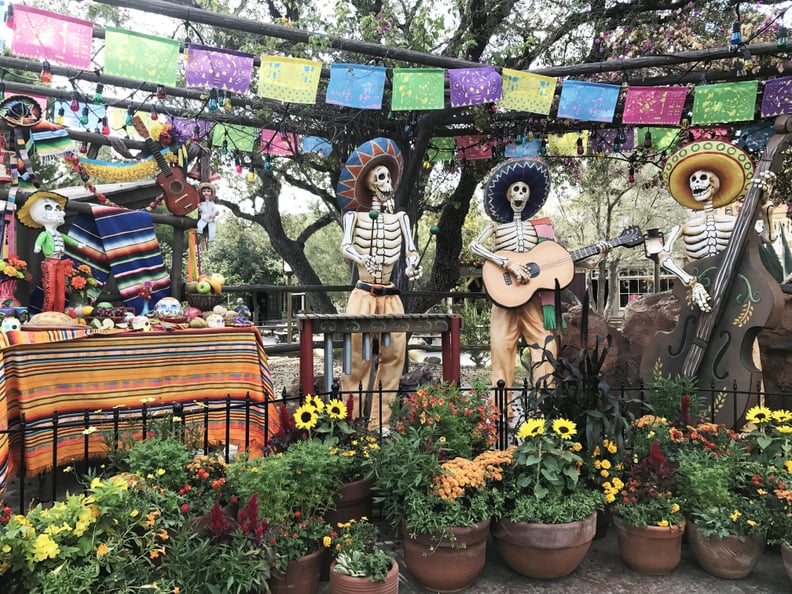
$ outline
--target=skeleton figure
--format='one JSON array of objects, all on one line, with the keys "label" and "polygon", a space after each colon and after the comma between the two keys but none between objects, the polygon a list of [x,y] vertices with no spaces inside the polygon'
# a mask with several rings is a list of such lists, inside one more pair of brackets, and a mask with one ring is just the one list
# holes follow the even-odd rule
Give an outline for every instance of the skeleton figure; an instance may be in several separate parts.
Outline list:
[{"label": "skeleton figure", "polygon": [[[395,160],[387,161],[393,155],[385,155],[379,164],[371,163],[369,172],[361,172],[364,187],[371,199],[369,212],[349,211],[344,214],[341,250],[343,257],[356,265],[359,279],[348,300],[346,313],[360,315],[403,315],[404,310],[398,290],[392,283],[392,274],[404,248],[406,265],[405,272],[408,279],[418,279],[421,275],[420,258],[411,234],[409,217],[403,212],[391,212],[390,205],[398,179],[393,179],[392,169],[381,163],[389,162],[394,166]],[[402,332],[389,334],[387,339],[379,337],[379,358],[375,377],[371,378],[373,360],[363,358],[361,333],[352,333],[352,370],[342,377],[342,388],[348,392],[357,390],[360,384],[371,389],[382,385],[383,409],[379,408],[379,395],[373,396],[369,413],[372,426],[387,425],[391,412],[388,403],[395,399],[402,373],[406,354],[406,335]],[[387,139],[378,139],[370,142],[388,148]]]},{"label": "skeleton figure", "polygon": [[[675,226],[671,229],[668,239],[660,255],[660,264],[676,276],[691,289],[691,298],[699,309],[706,312],[711,311],[711,297],[702,284],[693,276],[688,273],[673,260],[671,253],[674,244],[681,236],[688,257],[697,260],[716,255],[726,249],[734,230],[736,217],[729,214],[720,214],[715,210],[714,203],[718,201],[721,188],[721,180],[717,173],[706,169],[698,169],[689,176],[689,187],[693,200],[700,206],[701,212],[694,215],[684,224]],[[763,225],[762,236],[763,241],[772,242],[775,238],[772,221],[772,204],[770,200],[773,190],[776,176],[771,172],[767,172],[753,179],[752,183],[763,190],[763,201],[760,210]]]}]

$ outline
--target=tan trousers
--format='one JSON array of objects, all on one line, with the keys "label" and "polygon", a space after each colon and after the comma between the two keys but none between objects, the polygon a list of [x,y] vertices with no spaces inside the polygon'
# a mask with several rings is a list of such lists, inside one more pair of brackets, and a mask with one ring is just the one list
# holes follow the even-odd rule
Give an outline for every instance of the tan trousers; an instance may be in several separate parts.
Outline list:
[{"label": "tan trousers", "polygon": [[[406,333],[390,333],[390,345],[386,347],[379,341],[379,359],[372,389],[377,389],[381,380],[383,390],[382,425],[387,427],[391,414],[390,405],[395,399],[402,375],[406,352]],[[354,289],[349,297],[346,310],[348,314],[362,315],[385,314],[400,315],[404,314],[403,304],[399,295],[373,296],[361,289]],[[362,382],[364,390],[367,390],[373,359],[364,360],[362,356],[362,333],[352,333],[352,369],[350,374],[342,376],[342,389],[346,395],[357,392],[358,384]],[[378,429],[380,416],[379,394],[375,393],[372,398],[371,419],[370,427]],[[374,335],[371,339],[380,337]]]},{"label": "tan trousers", "polygon": [[[506,388],[513,387],[518,341],[522,334],[528,345],[537,344],[544,347],[546,338],[550,333],[544,327],[544,317],[541,299],[536,296],[520,308],[510,309],[493,304],[491,311],[490,336],[491,350],[491,370],[492,386],[497,385],[497,380],[504,379]],[[535,382],[553,371],[552,367],[544,357],[544,348],[531,348],[531,362],[543,361],[541,365],[533,367],[532,377]],[[547,350],[556,355],[556,345],[554,340],[547,345]]]}]

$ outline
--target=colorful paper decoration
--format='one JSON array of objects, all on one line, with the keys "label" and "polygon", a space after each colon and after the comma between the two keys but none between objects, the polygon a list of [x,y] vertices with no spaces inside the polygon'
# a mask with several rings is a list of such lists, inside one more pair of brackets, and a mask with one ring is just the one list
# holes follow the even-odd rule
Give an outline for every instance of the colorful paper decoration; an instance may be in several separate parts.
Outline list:
[{"label": "colorful paper decoration", "polygon": [[104,73],[162,85],[173,86],[177,85],[178,63],[180,48],[178,41],[130,31],[107,26],[105,30],[105,54]]},{"label": "colorful paper decoration", "polygon": [[457,158],[461,160],[484,160],[492,158],[492,149],[489,142],[486,141],[482,135],[466,135],[456,137],[457,154]]},{"label": "colorful paper decoration", "polygon": [[187,58],[185,72],[186,83],[188,87],[210,88],[221,89],[241,94],[249,92],[254,62],[254,56],[247,53],[210,47],[194,44],[190,44],[186,51]]},{"label": "colorful paper decoration", "polygon": [[332,145],[327,139],[316,136],[302,136],[302,149],[303,153],[315,152],[325,157],[329,156],[332,151]]},{"label": "colorful paper decoration", "polygon": [[168,120],[173,127],[175,133],[180,138],[184,140],[192,140],[196,132],[196,125],[198,126],[197,135],[200,140],[210,134],[212,123],[204,120],[198,120],[189,118],[173,117],[169,117]]},{"label": "colorful paper decoration", "polygon": [[774,117],[780,115],[792,114],[792,77],[785,77],[776,79],[765,81],[761,110],[761,117]]},{"label": "colorful paper decoration", "polygon": [[386,71],[385,67],[354,64],[333,64],[330,68],[330,77],[326,94],[326,103],[361,109],[381,109],[386,76]]},{"label": "colorful paper decoration", "polygon": [[744,81],[746,82],[727,83],[700,85],[695,88],[694,101],[692,115],[692,125],[699,125],[740,121],[750,121],[754,119],[754,110],[758,85],[758,81]]},{"label": "colorful paper decoration", "polygon": [[412,110],[425,110],[442,109],[444,105],[444,90],[445,70],[440,68],[393,68],[393,93],[391,109],[395,111]]},{"label": "colorful paper decoration", "polygon": [[620,89],[620,85],[613,85],[580,81],[568,80],[563,83],[558,109],[558,117],[586,121],[612,122]]},{"label": "colorful paper decoration", "polygon": [[229,150],[237,150],[243,152],[252,152],[255,145],[255,141],[259,139],[259,130],[251,127],[231,124],[218,123],[213,127],[212,140],[212,146],[222,146],[224,140],[227,141]]},{"label": "colorful paper decoration", "polygon": [[35,59],[45,60],[80,69],[87,70],[91,67],[91,49],[93,29],[93,23],[14,3],[13,20],[7,24],[14,32],[11,47],[12,52],[17,55]]},{"label": "colorful paper decoration", "polygon": [[431,162],[435,162],[450,161],[454,159],[457,153],[457,149],[455,139],[452,137],[433,137],[427,149],[426,158]]},{"label": "colorful paper decoration", "polygon": [[264,128],[261,132],[261,137],[260,148],[261,152],[273,155],[292,156],[295,154],[295,149],[300,141],[298,135],[291,133],[282,134],[278,131]]},{"label": "colorful paper decoration", "polygon": [[622,122],[626,124],[661,125],[678,125],[680,122],[687,94],[687,87],[676,86],[678,87],[629,87],[626,94]]},{"label": "colorful paper decoration", "polygon": [[660,153],[665,151],[670,152],[675,146],[679,138],[679,130],[675,128],[666,128],[640,127],[635,130],[636,146],[643,146],[646,137],[646,133],[649,132],[651,136],[651,147],[654,152]]},{"label": "colorful paper decoration", "polygon": [[[591,148],[591,152],[595,154],[600,153],[613,153],[618,143],[618,151],[632,151],[635,147],[635,128],[631,127],[622,129],[613,128],[602,130],[595,130],[590,132]],[[619,134],[623,134],[623,142],[619,142]]]},{"label": "colorful paper decoration", "polygon": [[508,158],[529,157],[538,156],[541,144],[540,140],[536,139],[532,141],[525,140],[519,144],[513,143],[508,144],[505,148],[504,156]]},{"label": "colorful paper decoration", "polygon": [[315,103],[322,66],[321,62],[298,58],[262,55],[259,75],[258,96],[291,103],[310,104]]},{"label": "colorful paper decoration", "polygon": [[738,135],[734,141],[734,144],[743,148],[749,151],[756,152],[763,150],[774,133],[773,125],[772,121],[754,122],[738,131]]},{"label": "colorful paper decoration", "polygon": [[553,155],[562,156],[578,156],[577,149],[577,141],[579,137],[583,140],[584,151],[588,144],[588,131],[584,130],[579,134],[575,132],[566,133],[561,135],[557,134],[548,134],[548,152]]},{"label": "colorful paper decoration", "polygon": [[545,115],[549,115],[557,83],[555,78],[503,68],[502,73],[502,96],[498,106],[505,109],[530,112]]},{"label": "colorful paper decoration", "polygon": [[478,67],[476,68],[461,68],[448,70],[449,77],[450,97],[451,107],[461,107],[494,102],[502,97],[502,82],[501,77],[493,67]]}]

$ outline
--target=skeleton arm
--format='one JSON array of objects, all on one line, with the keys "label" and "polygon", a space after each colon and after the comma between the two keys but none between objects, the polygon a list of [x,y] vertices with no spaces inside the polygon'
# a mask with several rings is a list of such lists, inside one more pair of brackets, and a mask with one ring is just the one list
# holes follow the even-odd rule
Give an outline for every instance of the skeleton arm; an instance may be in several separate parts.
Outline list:
[{"label": "skeleton arm", "polygon": [[769,243],[775,242],[776,236],[773,221],[773,213],[774,205],[771,198],[773,193],[776,180],[776,175],[772,172],[766,171],[761,174],[752,180],[753,185],[758,186],[763,192],[762,196],[763,200],[759,208],[762,222],[762,230],[761,235],[762,241]]},{"label": "skeleton arm", "polygon": [[684,230],[683,226],[677,225],[672,228],[669,234],[669,237],[659,256],[659,262],[664,268],[676,276],[687,286],[691,289],[691,295],[694,302],[701,310],[706,312],[711,311],[710,297],[703,285],[699,282],[695,276],[689,274],[676,263],[671,256],[672,249],[675,242]]},{"label": "skeleton arm", "polygon": [[410,224],[408,215],[402,211],[397,214],[400,227],[405,243],[405,255],[406,265],[405,274],[409,280],[413,280],[419,278],[422,274],[422,267],[419,265],[420,257],[419,253],[414,243],[412,235],[410,232]]},{"label": "skeleton arm", "polygon": [[487,241],[491,237],[495,230],[495,225],[488,225],[476,239],[472,241],[469,246],[472,253],[492,262],[505,269],[509,262],[508,258],[501,257],[484,247],[483,243]]}]

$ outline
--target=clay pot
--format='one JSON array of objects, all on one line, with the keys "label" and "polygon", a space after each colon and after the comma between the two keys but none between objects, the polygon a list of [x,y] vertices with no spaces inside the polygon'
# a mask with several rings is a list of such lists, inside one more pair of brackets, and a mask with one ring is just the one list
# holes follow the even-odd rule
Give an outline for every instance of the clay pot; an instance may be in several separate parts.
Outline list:
[{"label": "clay pot", "polygon": [[269,582],[270,594],[316,594],[318,590],[321,564],[324,551],[320,549],[293,561],[289,562],[285,572],[272,573]]},{"label": "clay pot", "polygon": [[792,547],[786,543],[782,543],[781,547],[781,553],[784,566],[787,574],[792,581]]},{"label": "clay pot", "polygon": [[487,519],[468,527],[448,528],[444,534],[416,534],[411,536],[402,525],[404,560],[408,569],[425,589],[442,594],[462,591],[472,584],[484,568],[486,557],[486,546],[491,520]]},{"label": "clay pot", "polygon": [[363,517],[372,518],[372,491],[373,479],[365,479],[343,484],[338,495],[334,498],[332,508],[325,513],[325,519],[333,528],[339,523],[345,523],[353,519],[359,519]]},{"label": "clay pot", "polygon": [[596,530],[597,514],[593,513],[583,521],[558,524],[540,524],[524,522],[513,522],[507,519],[500,519],[493,527],[492,533],[497,550],[509,567],[524,576],[541,579],[556,579],[567,575],[574,571],[582,561],[589,549]]},{"label": "clay pot", "polygon": [[392,560],[391,568],[388,573],[384,582],[373,582],[364,577],[357,577],[338,574],[333,570],[335,563],[330,565],[329,582],[330,594],[398,594],[399,588],[399,567],[396,560]]},{"label": "clay pot", "polygon": [[713,536],[705,538],[701,532],[691,521],[688,526],[688,540],[692,551],[696,559],[705,571],[716,577],[727,579],[743,579],[751,573],[761,558],[765,547],[765,539],[760,537],[747,537],[743,542],[736,536],[729,536],[725,538],[720,538]]},{"label": "clay pot", "polygon": [[678,525],[667,527],[654,526],[638,527],[628,525],[619,516],[614,516],[614,524],[616,528],[620,555],[624,563],[634,570],[647,575],[664,575],[671,572],[680,563],[682,539],[685,529],[685,520]]}]

